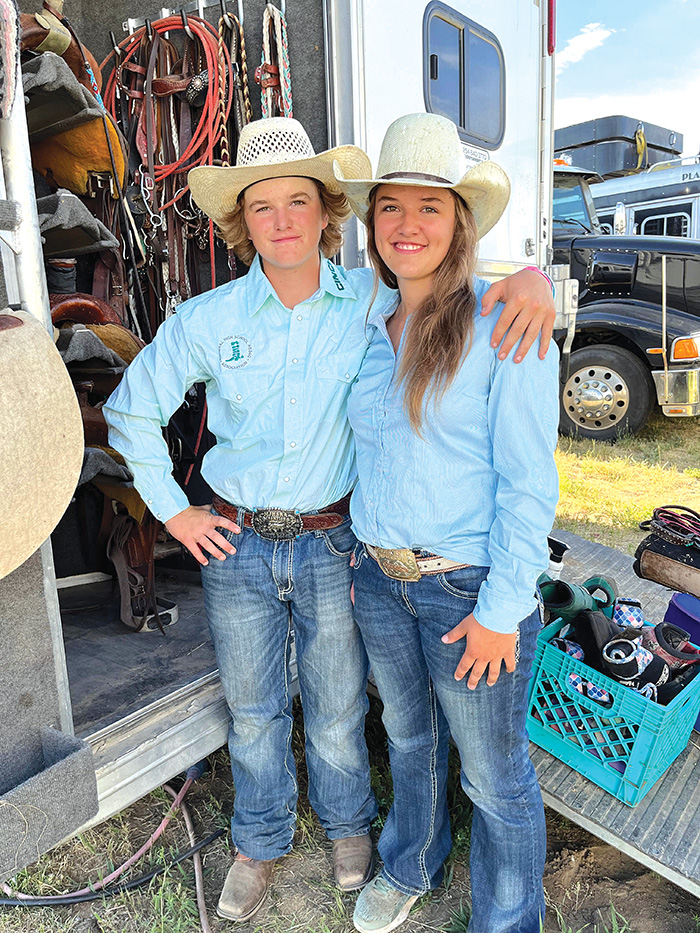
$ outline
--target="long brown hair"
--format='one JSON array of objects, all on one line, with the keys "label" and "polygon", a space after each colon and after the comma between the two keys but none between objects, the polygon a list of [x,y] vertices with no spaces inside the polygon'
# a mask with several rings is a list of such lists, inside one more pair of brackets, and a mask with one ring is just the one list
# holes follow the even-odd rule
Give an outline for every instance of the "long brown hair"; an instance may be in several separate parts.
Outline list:
[{"label": "long brown hair", "polygon": [[[461,199],[453,193],[455,204],[455,230],[449,250],[434,275],[432,291],[407,320],[403,354],[397,372],[397,384],[403,384],[405,409],[412,428],[420,435],[427,403],[432,397],[438,403],[451,384],[472,343],[476,300],[471,284],[476,265],[478,234],[473,216]],[[368,251],[373,264],[383,282],[390,288],[397,289],[397,280],[378,252],[374,232],[374,219],[377,187],[371,192],[367,217]]]},{"label": "long brown hair", "polygon": [[[351,212],[347,199],[343,194],[332,192],[316,179],[312,179],[315,183],[318,189],[324,213],[328,216],[328,224],[322,231],[319,247],[325,258],[332,258],[339,250],[342,243],[342,226],[349,216]],[[244,217],[244,192],[242,192],[233,211],[219,223],[219,228],[227,244],[246,265],[250,265],[256,256],[256,249],[249,237],[249,232]]]}]

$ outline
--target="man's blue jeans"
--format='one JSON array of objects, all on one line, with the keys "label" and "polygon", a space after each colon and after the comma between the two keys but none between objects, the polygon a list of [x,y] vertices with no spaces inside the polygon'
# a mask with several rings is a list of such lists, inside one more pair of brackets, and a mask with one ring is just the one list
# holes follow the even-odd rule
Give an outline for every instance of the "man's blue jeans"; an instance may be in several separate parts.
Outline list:
[{"label": "man's blue jeans", "polygon": [[292,747],[292,692],[288,668],[293,633],[304,717],[310,801],[330,839],[366,834],[377,810],[371,789],[364,725],[368,704],[366,692],[367,661],[350,602],[351,570],[348,562],[356,542],[348,520],[331,531],[307,532],[291,542],[274,542],[260,538],[250,528],[237,535],[222,531],[238,550],[224,561],[212,558],[202,570],[205,603],[220,675],[232,719],[228,738],[235,792],[232,838],[241,853],[254,859],[271,859],[290,852],[295,826],[297,784]]},{"label": "man's blue jeans", "polygon": [[520,623],[516,671],[509,675],[503,667],[496,685],[487,686],[485,674],[474,692],[453,676],[465,646],[464,640],[448,646],[440,638],[474,609],[479,587],[486,578],[489,568],[473,567],[421,578],[419,582],[402,582],[387,578],[360,543],[355,571],[355,611],[384,707],[383,719],[388,735],[395,800],[378,844],[389,883],[408,895],[421,894],[440,884],[451,841],[446,799],[448,736],[452,735],[460,754],[462,786],[474,804],[470,862],[473,911],[469,933],[539,933],[544,911],[542,879],[546,847],[543,805],[534,769],[529,758],[525,722],[527,694],[540,618],[538,610]]}]

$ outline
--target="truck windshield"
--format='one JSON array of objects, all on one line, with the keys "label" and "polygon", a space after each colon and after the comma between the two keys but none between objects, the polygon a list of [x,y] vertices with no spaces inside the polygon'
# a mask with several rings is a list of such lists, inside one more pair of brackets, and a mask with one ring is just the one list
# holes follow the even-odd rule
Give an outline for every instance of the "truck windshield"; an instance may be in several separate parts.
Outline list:
[{"label": "truck windshield", "polygon": [[553,218],[555,226],[562,228],[581,228],[590,233],[592,228],[588,209],[579,185],[572,187],[558,187],[555,182],[553,194]]}]

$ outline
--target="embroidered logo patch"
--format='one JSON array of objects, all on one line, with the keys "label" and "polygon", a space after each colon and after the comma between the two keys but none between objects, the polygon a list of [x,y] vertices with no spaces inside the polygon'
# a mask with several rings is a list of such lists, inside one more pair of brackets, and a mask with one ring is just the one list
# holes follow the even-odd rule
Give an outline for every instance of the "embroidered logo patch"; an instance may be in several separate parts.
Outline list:
[{"label": "embroidered logo patch", "polygon": [[333,265],[330,260],[327,260],[328,269],[331,275],[338,290],[341,291],[345,290],[345,286],[341,281]]},{"label": "embroidered logo patch", "polygon": [[238,369],[248,364],[252,354],[252,347],[247,338],[241,335],[235,335],[224,338],[219,344],[219,350],[221,366],[228,369]]}]

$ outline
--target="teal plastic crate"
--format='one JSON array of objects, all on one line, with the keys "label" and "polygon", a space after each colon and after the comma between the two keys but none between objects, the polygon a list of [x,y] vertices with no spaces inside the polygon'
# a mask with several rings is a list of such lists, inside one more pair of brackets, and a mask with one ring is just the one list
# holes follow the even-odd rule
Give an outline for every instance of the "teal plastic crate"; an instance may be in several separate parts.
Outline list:
[{"label": "teal plastic crate", "polygon": [[[700,708],[700,674],[667,706],[660,705],[587,666],[548,643],[564,625],[560,619],[543,628],[539,636],[528,702],[527,727],[532,741],[628,805],[635,806],[685,748]],[[569,682],[569,674],[578,674],[608,693],[612,701],[607,707],[578,693]]]}]

